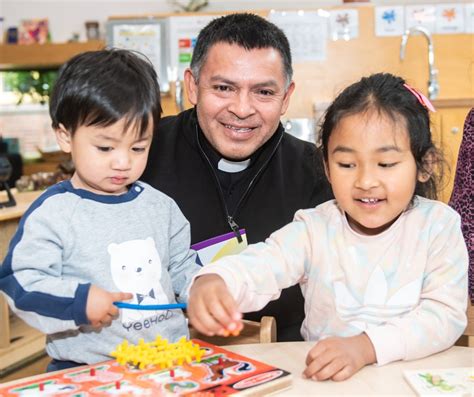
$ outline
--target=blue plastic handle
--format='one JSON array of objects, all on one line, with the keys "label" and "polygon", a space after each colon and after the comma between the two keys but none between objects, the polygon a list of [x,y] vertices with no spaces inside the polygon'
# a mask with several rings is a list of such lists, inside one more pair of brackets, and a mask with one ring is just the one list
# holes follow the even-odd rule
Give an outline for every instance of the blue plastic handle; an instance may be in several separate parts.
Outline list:
[{"label": "blue plastic handle", "polygon": [[114,305],[118,307],[119,308],[125,309],[142,310],[161,310],[182,309],[186,309],[187,305],[184,303],[167,304],[155,305],[142,305],[134,304],[123,302],[114,302]]}]

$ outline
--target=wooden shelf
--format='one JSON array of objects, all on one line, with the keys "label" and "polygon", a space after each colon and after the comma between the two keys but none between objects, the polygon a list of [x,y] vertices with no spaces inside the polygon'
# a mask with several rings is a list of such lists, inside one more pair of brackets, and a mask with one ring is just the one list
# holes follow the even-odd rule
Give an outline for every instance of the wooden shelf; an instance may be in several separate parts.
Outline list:
[{"label": "wooden shelf", "polygon": [[68,43],[52,43],[42,44],[22,45],[8,44],[0,45],[0,71],[15,70],[57,68],[73,56],[82,52],[103,49],[105,46],[105,42],[98,40],[91,40],[93,41]]}]

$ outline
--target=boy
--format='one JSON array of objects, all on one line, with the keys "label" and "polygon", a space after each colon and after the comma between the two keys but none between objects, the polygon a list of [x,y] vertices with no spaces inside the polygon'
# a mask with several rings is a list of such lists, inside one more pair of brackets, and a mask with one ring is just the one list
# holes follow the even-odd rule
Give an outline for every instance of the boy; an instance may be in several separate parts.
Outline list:
[{"label": "boy", "polygon": [[62,150],[71,154],[76,170],[71,179],[52,186],[34,202],[22,219],[0,271],[0,290],[5,294],[12,309],[25,321],[47,334],[47,352],[53,359],[47,370],[56,370],[106,360],[114,347],[124,339],[135,343],[141,338],[150,341],[158,334],[173,341],[188,333],[185,318],[181,310],[153,311],[123,309],[120,314],[113,302],[127,299],[138,305],[163,304],[187,300],[186,291],[192,277],[199,268],[195,263],[195,253],[189,249],[191,228],[174,201],[145,183],[137,182],[145,167],[154,128],[161,116],[160,91],[155,71],[149,62],[129,51],[112,49],[80,54],[64,65],[54,88],[50,103],[50,113],[57,140]]}]

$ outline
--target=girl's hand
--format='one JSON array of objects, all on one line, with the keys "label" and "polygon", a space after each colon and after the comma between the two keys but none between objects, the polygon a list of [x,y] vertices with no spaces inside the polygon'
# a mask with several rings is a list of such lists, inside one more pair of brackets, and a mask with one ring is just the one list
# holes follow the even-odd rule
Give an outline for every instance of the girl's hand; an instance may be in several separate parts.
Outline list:
[{"label": "girl's hand", "polygon": [[237,309],[237,305],[228,290],[224,281],[220,276],[213,274],[208,274],[196,278],[191,288],[187,311],[191,324],[200,332],[208,336],[219,335],[227,336],[231,333],[236,334],[241,330],[243,326],[241,321],[242,315]]},{"label": "girl's hand", "polygon": [[309,352],[306,359],[306,363],[307,367],[303,373],[304,377],[320,381],[330,379],[334,381],[341,381],[349,378],[366,365],[377,362],[374,348],[370,340],[367,335],[364,333],[359,335],[351,337],[332,337],[318,342]]},{"label": "girl's hand", "polygon": [[131,293],[117,292],[109,292],[94,285],[91,285],[87,299],[86,312],[87,317],[91,325],[96,328],[99,328],[110,325],[113,319],[117,317],[119,313],[119,309],[112,302],[128,300],[134,297]]}]

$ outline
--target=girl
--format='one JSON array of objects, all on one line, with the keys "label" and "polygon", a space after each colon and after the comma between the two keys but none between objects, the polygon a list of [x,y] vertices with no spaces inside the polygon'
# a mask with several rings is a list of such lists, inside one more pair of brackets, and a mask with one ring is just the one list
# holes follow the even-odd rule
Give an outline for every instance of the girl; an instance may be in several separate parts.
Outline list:
[{"label": "girl", "polygon": [[345,380],[367,364],[376,363],[381,365],[397,360],[417,359],[443,350],[454,344],[466,327],[467,269],[467,252],[460,228],[460,216],[444,204],[424,197],[433,198],[436,192],[433,168],[437,153],[431,139],[428,109],[433,107],[427,99],[399,78],[389,74],[377,74],[363,79],[344,90],[327,110],[322,130],[322,146],[327,176],[332,186],[335,199],[311,209],[298,211],[293,222],[274,233],[263,243],[252,245],[240,255],[225,258],[201,269],[190,291],[189,316],[195,328],[208,335],[237,331],[241,328],[240,311],[257,311],[269,301],[278,297],[282,289],[299,283],[305,297],[305,318],[301,330],[303,338],[317,342],[307,355],[304,376],[317,380]]}]

